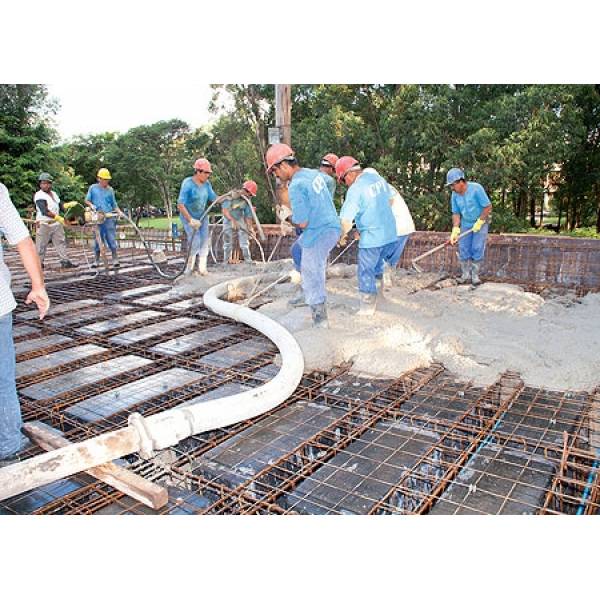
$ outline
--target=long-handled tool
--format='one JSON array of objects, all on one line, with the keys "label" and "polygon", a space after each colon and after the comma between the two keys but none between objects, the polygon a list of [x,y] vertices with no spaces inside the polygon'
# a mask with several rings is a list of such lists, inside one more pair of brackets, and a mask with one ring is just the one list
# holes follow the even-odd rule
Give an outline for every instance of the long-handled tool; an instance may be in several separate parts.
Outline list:
[{"label": "long-handled tool", "polygon": [[[415,271],[422,274],[423,270],[416,264],[421,260],[441,250],[451,243],[449,239],[443,243],[435,247],[421,255],[412,260],[411,264]],[[456,242],[469,234],[474,230],[471,228],[461,233],[456,239]]]}]

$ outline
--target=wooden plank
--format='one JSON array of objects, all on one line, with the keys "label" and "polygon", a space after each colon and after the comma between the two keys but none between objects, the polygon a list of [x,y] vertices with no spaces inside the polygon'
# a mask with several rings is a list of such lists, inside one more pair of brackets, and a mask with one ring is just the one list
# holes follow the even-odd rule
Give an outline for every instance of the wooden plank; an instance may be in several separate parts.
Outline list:
[{"label": "wooden plank", "polygon": [[[166,505],[168,501],[168,493],[166,489],[154,483],[111,462],[84,471],[95,478],[108,484],[127,495],[154,509],[158,509]],[[72,443],[64,438],[62,433],[39,421],[25,423],[23,430],[31,440],[47,451],[69,446]]]}]

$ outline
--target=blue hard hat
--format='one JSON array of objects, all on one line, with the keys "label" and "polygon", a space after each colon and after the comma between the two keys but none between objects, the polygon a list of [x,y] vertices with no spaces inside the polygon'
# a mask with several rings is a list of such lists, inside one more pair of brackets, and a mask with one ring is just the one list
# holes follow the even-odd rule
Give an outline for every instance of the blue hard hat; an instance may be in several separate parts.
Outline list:
[{"label": "blue hard hat", "polygon": [[448,171],[446,179],[446,184],[447,186],[451,185],[457,181],[461,179],[465,179],[464,172],[459,168],[453,168]]}]

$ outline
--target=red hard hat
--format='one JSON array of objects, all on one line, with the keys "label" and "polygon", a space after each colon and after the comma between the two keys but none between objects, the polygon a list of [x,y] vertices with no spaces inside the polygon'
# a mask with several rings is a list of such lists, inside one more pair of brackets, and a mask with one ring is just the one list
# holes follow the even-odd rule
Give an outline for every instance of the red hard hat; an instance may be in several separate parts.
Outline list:
[{"label": "red hard hat", "polygon": [[334,169],[339,157],[338,156],[332,153],[327,153],[321,160],[321,165],[324,166],[330,166]]},{"label": "red hard hat", "polygon": [[256,182],[252,180],[249,180],[244,182],[243,186],[242,186],[244,190],[254,197],[257,193],[258,187]]},{"label": "red hard hat", "polygon": [[207,172],[212,173],[212,170],[210,162],[206,159],[204,158],[200,158],[195,161],[194,165],[194,169],[199,171],[203,171]]},{"label": "red hard hat", "polygon": [[277,143],[272,145],[267,151],[266,155],[267,171],[269,174],[273,167],[285,159],[294,157],[294,152],[291,147],[286,144],[281,143]]},{"label": "red hard hat", "polygon": [[351,168],[359,164],[359,162],[354,158],[350,156],[343,156],[336,161],[335,169],[338,181],[341,182],[343,178]]}]

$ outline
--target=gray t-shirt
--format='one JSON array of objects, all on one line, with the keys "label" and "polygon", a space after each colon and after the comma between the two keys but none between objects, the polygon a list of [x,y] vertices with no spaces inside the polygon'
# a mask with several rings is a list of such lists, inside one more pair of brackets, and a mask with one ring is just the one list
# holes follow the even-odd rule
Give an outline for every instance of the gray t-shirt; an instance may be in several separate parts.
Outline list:
[{"label": "gray t-shirt", "polygon": [[[29,236],[28,230],[23,222],[11,200],[6,186],[0,183],[0,231],[11,245],[15,245]],[[12,311],[16,307],[16,303],[10,287],[11,281],[11,277],[10,272],[4,261],[2,244],[0,242],[0,317],[4,316]]]}]

